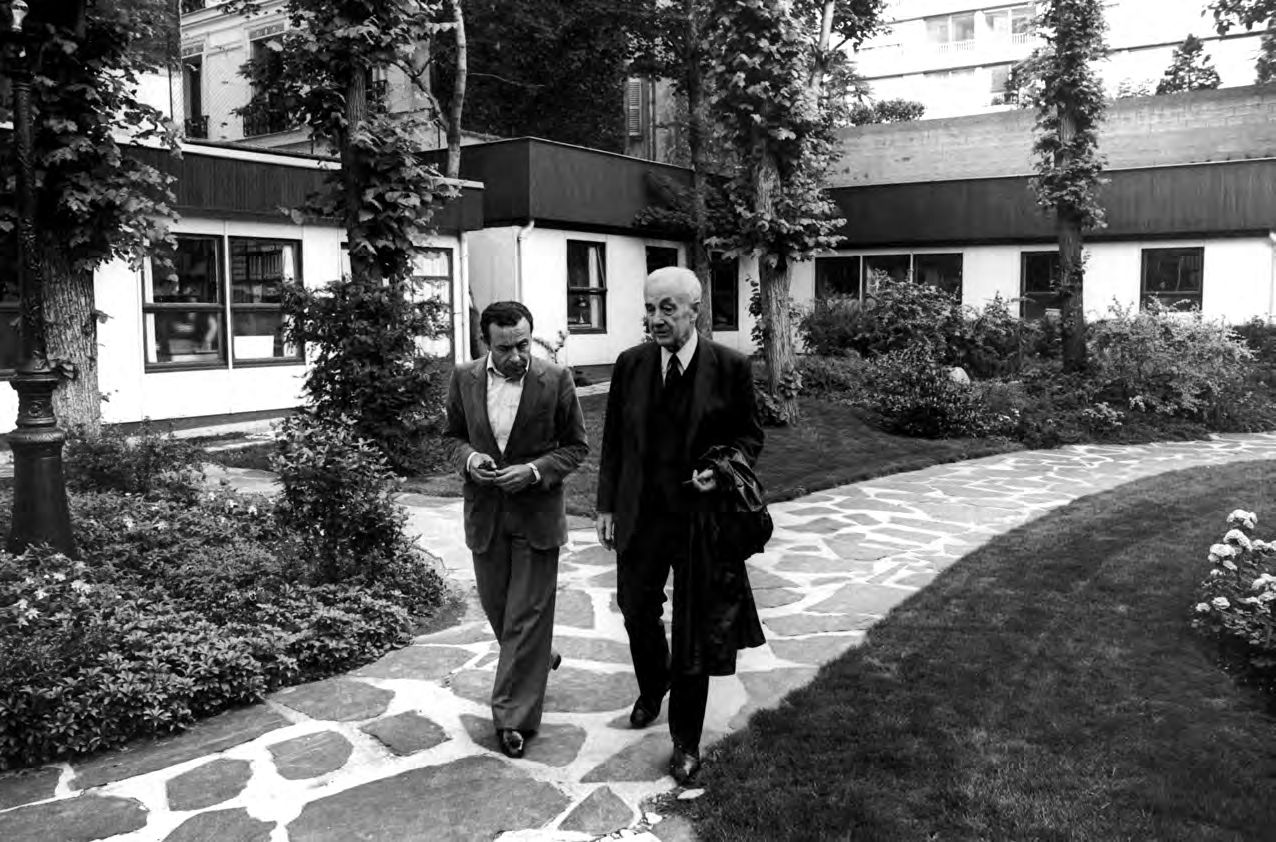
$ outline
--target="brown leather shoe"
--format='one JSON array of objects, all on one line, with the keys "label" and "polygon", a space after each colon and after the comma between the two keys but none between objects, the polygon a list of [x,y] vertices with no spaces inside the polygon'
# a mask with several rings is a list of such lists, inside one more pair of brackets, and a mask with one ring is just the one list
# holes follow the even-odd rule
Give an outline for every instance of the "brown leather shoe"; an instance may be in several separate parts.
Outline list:
[{"label": "brown leather shoe", "polygon": [[669,772],[679,786],[687,786],[691,783],[701,767],[701,762],[698,751],[689,751],[676,744],[669,765]]},{"label": "brown leather shoe", "polygon": [[497,733],[498,743],[502,752],[507,756],[514,759],[523,757],[525,745],[523,735],[515,729],[498,729]]}]

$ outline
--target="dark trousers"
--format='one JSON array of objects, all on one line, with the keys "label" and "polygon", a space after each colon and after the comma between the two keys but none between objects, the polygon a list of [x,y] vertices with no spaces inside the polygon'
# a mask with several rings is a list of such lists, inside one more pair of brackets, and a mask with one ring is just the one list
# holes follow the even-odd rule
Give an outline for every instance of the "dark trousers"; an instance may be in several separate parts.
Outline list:
[{"label": "dark trousers", "polygon": [[519,514],[500,514],[493,540],[485,552],[473,554],[477,588],[481,604],[500,646],[491,700],[493,723],[496,728],[530,732],[539,729],[551,658],[559,548],[537,550],[529,545]]},{"label": "dark trousers", "polygon": [[682,664],[672,663],[662,615],[666,599],[665,586],[671,568],[674,576],[674,592],[678,593],[687,573],[690,521],[684,514],[659,514],[641,518],[634,536],[618,560],[618,602],[629,639],[631,655],[641,696],[654,704],[669,692],[669,724],[672,740],[687,751],[698,751],[707,701],[709,678],[707,674],[687,675]]}]

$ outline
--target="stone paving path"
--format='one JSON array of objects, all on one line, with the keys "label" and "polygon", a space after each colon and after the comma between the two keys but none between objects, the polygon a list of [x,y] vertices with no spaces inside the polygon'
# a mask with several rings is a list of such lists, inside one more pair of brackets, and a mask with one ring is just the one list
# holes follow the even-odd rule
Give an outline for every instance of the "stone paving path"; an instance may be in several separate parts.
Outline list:
[{"label": "stone paving path", "polygon": [[[595,544],[591,529],[577,528],[563,556],[555,640],[565,665],[550,677],[545,724],[522,761],[509,761],[496,750],[486,703],[494,662],[494,644],[473,600],[462,622],[347,675],[274,693],[266,703],[210,719],[181,735],[91,759],[0,779],[0,839],[15,842],[110,838],[116,842],[218,840],[315,842],[319,840],[592,840],[609,834],[641,840],[690,838],[685,827],[641,812],[644,799],[674,788],[663,770],[671,745],[665,729],[629,730],[626,716],[636,693],[615,595],[614,557]],[[706,734],[721,735],[743,726],[753,711],[771,705],[812,678],[820,665],[862,642],[866,629],[944,569],[992,537],[1087,494],[1168,470],[1243,460],[1276,459],[1276,434],[1161,445],[1080,447],[1006,454],[848,485],[772,507],[777,531],[766,553],[751,560],[751,577],[769,643],[741,654],[738,675],[712,680]],[[473,590],[468,555],[461,543],[459,501],[406,496],[412,524],[461,588]],[[260,488],[269,476],[238,471],[235,484]]]}]

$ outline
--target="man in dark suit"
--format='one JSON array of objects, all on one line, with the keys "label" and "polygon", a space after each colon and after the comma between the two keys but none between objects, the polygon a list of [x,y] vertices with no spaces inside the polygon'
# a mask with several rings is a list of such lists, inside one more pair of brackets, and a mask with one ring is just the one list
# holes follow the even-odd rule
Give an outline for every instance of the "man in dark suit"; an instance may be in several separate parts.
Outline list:
[{"label": "man in dark suit", "polygon": [[[618,603],[623,615],[640,693],[629,718],[635,728],[644,728],[657,718],[666,690],[670,693],[669,725],[674,747],[669,771],[680,784],[688,783],[700,767],[699,747],[708,692],[709,674],[671,659],[662,619],[665,585],[671,566],[674,573],[675,608],[687,580],[690,552],[692,512],[717,510],[716,482],[712,469],[692,470],[696,460],[715,444],[736,448],[751,465],[762,448],[764,434],[758,421],[750,360],[737,352],[697,336],[695,326],[701,295],[698,278],[686,268],[670,267],[650,273],[644,287],[647,324],[654,341],[630,348],[619,355],[612,374],[600,464],[596,527],[601,544],[618,552]],[[675,650],[681,637],[694,631],[680,627],[682,612],[674,613]]]},{"label": "man in dark suit", "polygon": [[464,522],[466,542],[473,555],[478,596],[500,648],[491,701],[493,721],[501,750],[510,757],[522,757],[525,740],[539,728],[548,673],[554,656],[551,650],[559,549],[568,540],[562,480],[581,463],[589,450],[583,418],[569,370],[531,356],[532,314],[519,302],[496,302],[482,312],[479,323],[490,353],[454,369],[447,405],[447,436],[454,441],[453,461],[464,479]]}]

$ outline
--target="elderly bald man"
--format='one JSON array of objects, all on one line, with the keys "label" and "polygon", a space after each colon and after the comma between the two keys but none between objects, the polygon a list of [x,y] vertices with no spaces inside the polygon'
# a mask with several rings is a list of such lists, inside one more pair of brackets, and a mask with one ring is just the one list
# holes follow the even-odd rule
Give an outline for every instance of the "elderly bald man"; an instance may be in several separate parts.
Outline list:
[{"label": "elderly bald man", "polygon": [[[632,727],[645,728],[657,718],[666,692],[670,694],[669,723],[673,746],[669,772],[679,784],[688,784],[700,768],[699,750],[710,676],[703,664],[687,663],[685,636],[694,633],[680,598],[693,562],[690,543],[693,512],[714,511],[719,504],[713,470],[692,470],[696,460],[713,446],[735,447],[752,465],[763,446],[764,433],[758,420],[750,360],[742,354],[697,335],[695,327],[702,291],[694,272],[670,266],[650,273],[644,285],[647,326],[654,341],[629,348],[618,357],[612,375],[601,453],[596,524],[599,542],[618,551],[618,602],[623,616],[640,693],[629,716]],[[666,639],[662,614],[669,569],[674,571],[673,657]]]}]

